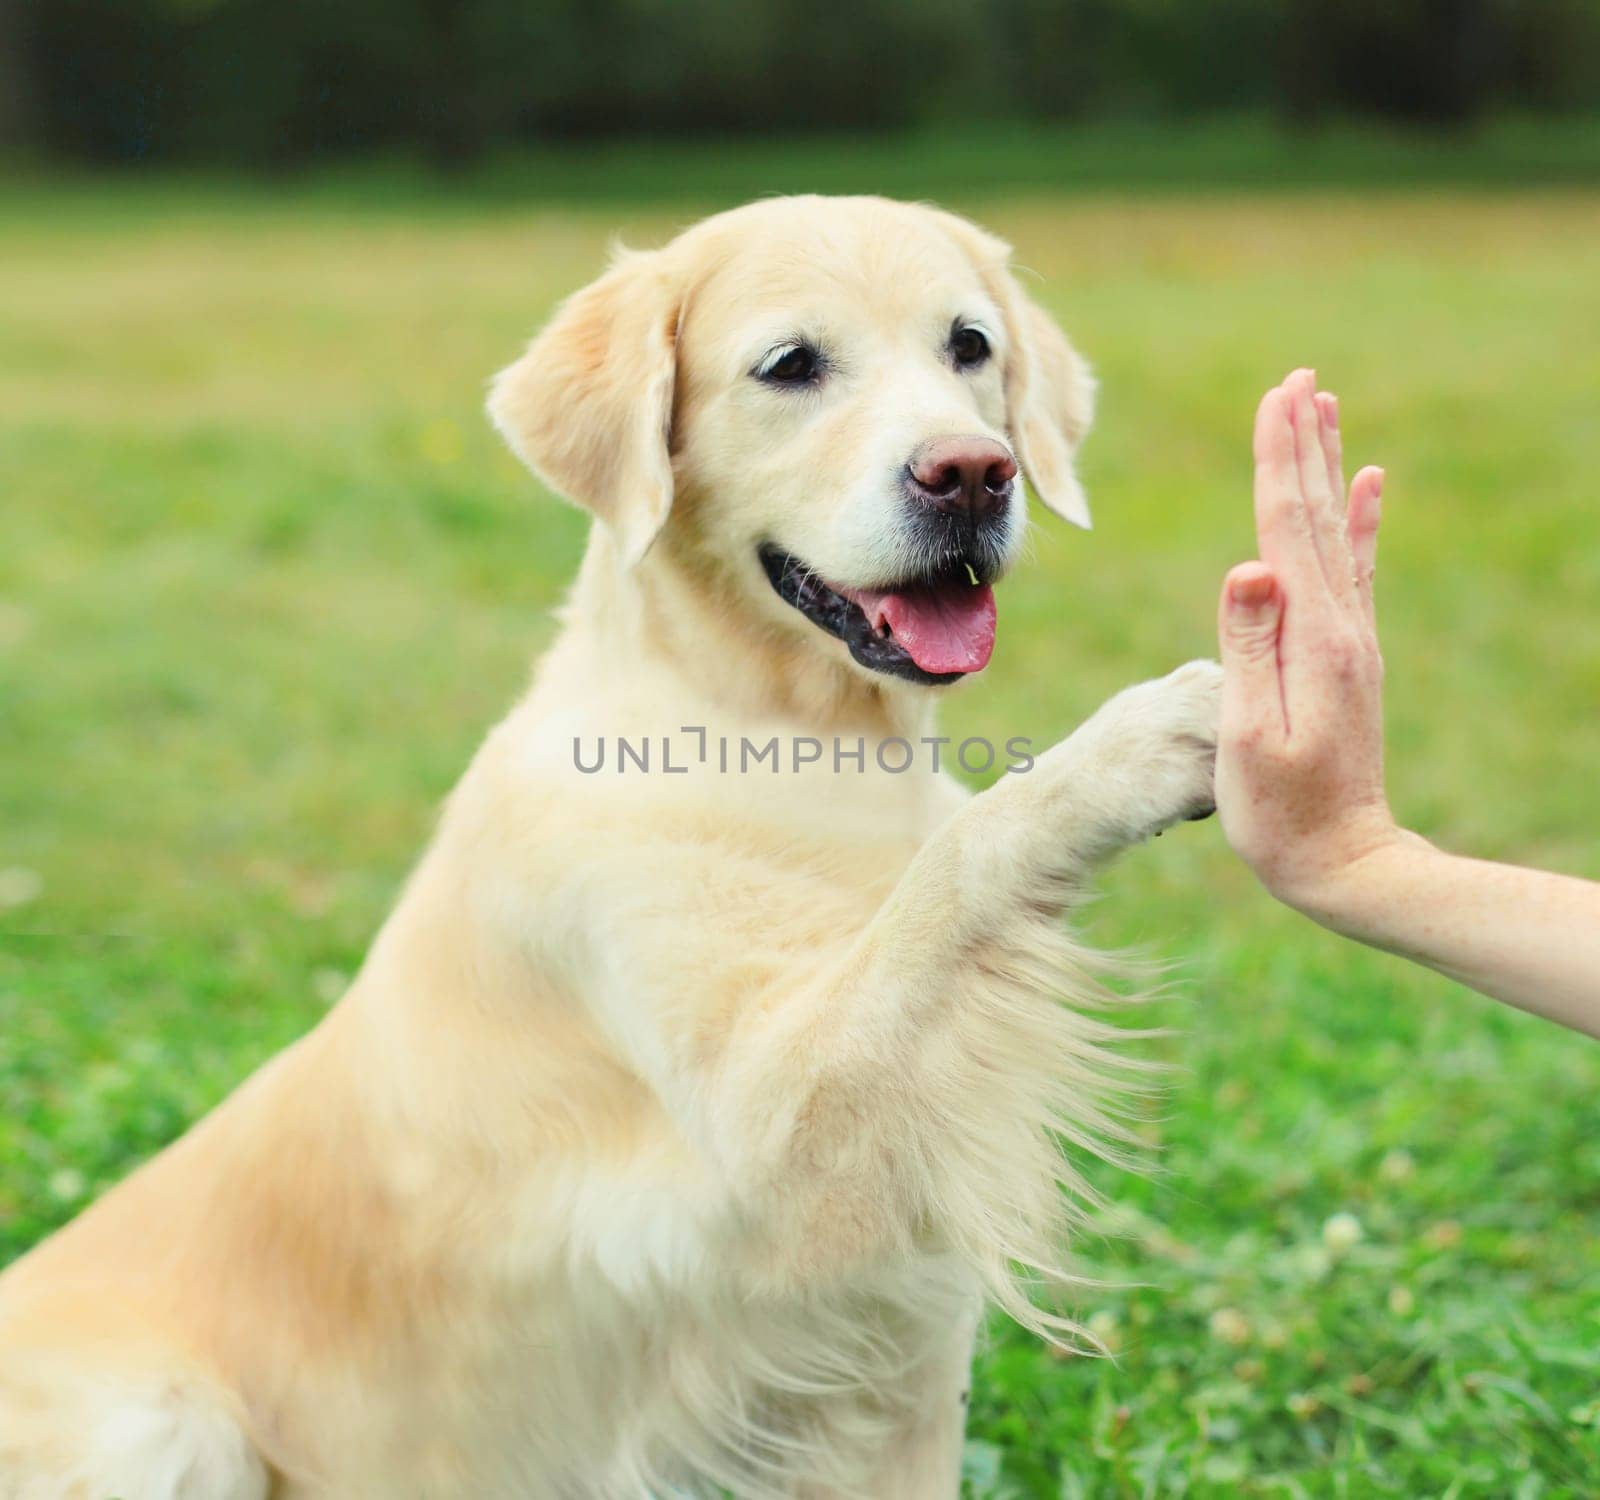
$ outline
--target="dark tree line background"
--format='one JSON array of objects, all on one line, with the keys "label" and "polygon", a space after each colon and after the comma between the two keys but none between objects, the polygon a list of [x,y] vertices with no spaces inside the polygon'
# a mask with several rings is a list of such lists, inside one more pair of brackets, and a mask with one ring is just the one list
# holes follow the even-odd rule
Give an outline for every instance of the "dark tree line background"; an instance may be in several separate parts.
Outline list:
[{"label": "dark tree line background", "polygon": [[1272,110],[1293,121],[1363,113],[1450,128],[1492,109],[1569,110],[1600,103],[1600,0],[0,0],[0,133],[52,154],[89,161],[146,159],[282,166],[331,151],[417,149],[448,165],[513,142],[638,134],[863,130],[976,120],[1188,116],[1219,111]]}]

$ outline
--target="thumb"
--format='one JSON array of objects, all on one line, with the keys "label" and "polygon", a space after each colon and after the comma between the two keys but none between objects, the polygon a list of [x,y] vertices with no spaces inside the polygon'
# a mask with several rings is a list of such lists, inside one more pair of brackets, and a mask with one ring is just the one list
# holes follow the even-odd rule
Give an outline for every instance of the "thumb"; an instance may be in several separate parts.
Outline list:
[{"label": "thumb", "polygon": [[1220,654],[1224,670],[1222,717],[1224,728],[1236,731],[1253,727],[1272,727],[1283,733],[1283,702],[1279,676],[1278,645],[1283,613],[1283,595],[1271,570],[1260,561],[1237,565],[1226,577],[1220,599],[1218,625]]}]

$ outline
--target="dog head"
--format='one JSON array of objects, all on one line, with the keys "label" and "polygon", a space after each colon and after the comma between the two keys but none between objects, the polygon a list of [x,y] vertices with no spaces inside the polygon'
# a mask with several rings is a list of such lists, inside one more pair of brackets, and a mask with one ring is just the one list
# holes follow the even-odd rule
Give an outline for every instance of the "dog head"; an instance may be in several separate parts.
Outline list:
[{"label": "dog head", "polygon": [[1018,556],[1025,522],[1024,477],[1044,506],[1082,527],[1090,523],[1072,458],[1092,416],[1093,379],[1054,323],[1024,295],[1008,267],[1009,247],[962,219],[937,210],[872,198],[797,197],[763,201],[703,221],[660,250],[621,254],[606,275],[568,300],[520,359],[496,378],[488,409],[511,446],[551,488],[589,509],[612,532],[625,565],[634,566],[665,536],[660,553],[690,559],[774,628],[807,633],[819,650],[849,656],[862,672],[945,684],[987,665],[996,629],[992,584]]}]

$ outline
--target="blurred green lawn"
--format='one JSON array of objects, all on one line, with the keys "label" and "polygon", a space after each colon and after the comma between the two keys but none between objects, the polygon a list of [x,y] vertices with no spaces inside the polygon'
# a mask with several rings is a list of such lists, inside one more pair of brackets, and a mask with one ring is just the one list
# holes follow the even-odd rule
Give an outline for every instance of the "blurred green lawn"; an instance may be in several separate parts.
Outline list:
[{"label": "blurred green lawn", "polygon": [[[326,192],[272,208],[165,187],[95,194],[37,186],[0,207],[0,1206],[0,1261],[58,1224],[314,1020],[351,974],[474,744],[518,692],[582,546],[582,520],[540,493],[491,436],[480,413],[484,384],[559,296],[597,271],[610,235],[659,240],[696,209],[545,210],[432,198],[371,213]],[[1115,1284],[1082,1303],[1118,1358],[1058,1360],[1004,1326],[994,1329],[972,1398],[974,1496],[1576,1496],[1600,1493],[1600,1049],[1328,936],[1268,904],[1205,824],[1131,856],[1085,920],[1097,939],[1179,959],[1171,1092],[1149,1133],[1161,1165],[1149,1179],[1107,1179],[1119,1209],[1084,1259]],[[1099,524],[1087,537],[1047,524],[1003,598],[996,664],[947,709],[959,730],[1054,738],[1118,686],[1210,650],[1214,590],[1225,566],[1249,553],[1248,430],[1257,392],[1302,361],[1343,394],[1348,453],[1389,468],[1380,589],[1390,680],[1392,788],[1402,817],[1448,846],[1600,876],[1600,193],[1538,192],[954,199],[1008,237],[1104,380],[1102,418],[1083,460]],[[1360,1221],[1359,1244],[1323,1232],[1341,1213]]]}]

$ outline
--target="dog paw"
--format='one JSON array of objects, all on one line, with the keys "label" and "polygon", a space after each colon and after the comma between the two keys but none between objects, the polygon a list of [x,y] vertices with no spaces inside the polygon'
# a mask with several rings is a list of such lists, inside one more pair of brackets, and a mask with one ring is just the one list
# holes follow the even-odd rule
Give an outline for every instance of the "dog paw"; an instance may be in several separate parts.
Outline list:
[{"label": "dog paw", "polygon": [[1108,702],[1091,721],[1096,732],[1096,749],[1108,783],[1125,803],[1115,812],[1130,842],[1147,838],[1180,821],[1206,818],[1215,811],[1215,762],[1223,671],[1215,662],[1196,659],[1163,678],[1129,688]]}]

